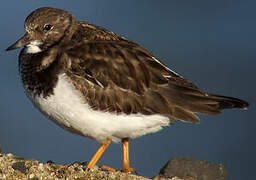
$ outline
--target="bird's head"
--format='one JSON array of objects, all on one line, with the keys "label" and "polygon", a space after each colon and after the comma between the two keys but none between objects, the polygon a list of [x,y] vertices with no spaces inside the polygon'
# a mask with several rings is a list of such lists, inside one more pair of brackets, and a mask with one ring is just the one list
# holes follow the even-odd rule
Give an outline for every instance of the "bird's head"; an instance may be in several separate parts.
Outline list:
[{"label": "bird's head", "polygon": [[25,51],[28,53],[37,53],[45,50],[56,45],[60,44],[68,38],[71,38],[73,29],[75,22],[75,20],[72,15],[65,11],[61,9],[52,8],[48,7],[45,7],[34,10],[26,19],[25,22],[25,35],[18,40],[13,44],[6,49],[7,51],[23,47],[25,47]]}]

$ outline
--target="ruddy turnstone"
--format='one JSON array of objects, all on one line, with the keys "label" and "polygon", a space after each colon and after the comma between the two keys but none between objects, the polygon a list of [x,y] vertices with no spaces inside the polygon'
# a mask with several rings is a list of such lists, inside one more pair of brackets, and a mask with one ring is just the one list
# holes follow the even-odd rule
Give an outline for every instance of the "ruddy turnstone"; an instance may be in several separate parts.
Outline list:
[{"label": "ruddy turnstone", "polygon": [[219,114],[222,109],[229,108],[237,108],[244,109],[248,106],[247,102],[236,98],[217,95],[201,91],[200,89],[167,67],[150,53],[139,45],[101,27],[82,21],[78,21],[69,13],[65,10],[47,7],[43,7],[32,12],[25,20],[25,35],[6,50],[11,50],[23,47],[19,56],[19,68],[26,94],[36,107],[58,125],[71,132],[97,140],[102,144],[87,166],[87,168],[92,168],[112,141],[122,140],[123,148],[123,172],[129,172],[133,171],[129,163],[129,138],[135,138],[150,133],[154,133],[177,121],[199,123],[198,113],[211,114]]}]

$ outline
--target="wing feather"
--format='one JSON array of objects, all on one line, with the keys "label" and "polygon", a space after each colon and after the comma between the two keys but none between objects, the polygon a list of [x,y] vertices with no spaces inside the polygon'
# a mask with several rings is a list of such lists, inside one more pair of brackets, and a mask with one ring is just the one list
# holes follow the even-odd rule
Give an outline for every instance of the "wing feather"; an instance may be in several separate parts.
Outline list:
[{"label": "wing feather", "polygon": [[[67,55],[71,60],[70,76],[74,81],[74,85],[81,90],[87,98],[86,100],[93,108],[118,113],[123,112],[129,114],[133,113],[152,114],[161,114],[175,120],[181,120],[196,123],[200,122],[196,113],[216,114],[220,113],[220,110],[226,108],[243,108],[247,104],[238,99],[214,95],[200,91],[197,87],[168,68],[161,62],[157,60],[149,53],[137,44],[126,41],[90,41],[76,45],[67,51]],[[84,86],[78,86],[82,78]]]}]

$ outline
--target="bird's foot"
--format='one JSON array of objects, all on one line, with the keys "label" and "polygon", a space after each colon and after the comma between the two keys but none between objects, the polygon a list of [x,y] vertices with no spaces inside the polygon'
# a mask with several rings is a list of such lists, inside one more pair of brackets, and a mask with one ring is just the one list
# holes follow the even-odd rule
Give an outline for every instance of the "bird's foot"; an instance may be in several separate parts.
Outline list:
[{"label": "bird's foot", "polygon": [[101,168],[108,171],[112,172],[116,172],[117,170],[109,166],[103,165],[99,168]]},{"label": "bird's foot", "polygon": [[134,168],[128,167],[129,168],[124,168],[123,167],[122,172],[127,173],[135,173],[136,175],[136,170],[135,172]]}]

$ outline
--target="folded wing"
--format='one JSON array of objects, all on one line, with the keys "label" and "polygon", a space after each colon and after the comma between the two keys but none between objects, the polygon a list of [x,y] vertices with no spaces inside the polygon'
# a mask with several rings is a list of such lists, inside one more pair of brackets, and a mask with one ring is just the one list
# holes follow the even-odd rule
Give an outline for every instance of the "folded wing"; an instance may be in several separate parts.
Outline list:
[{"label": "folded wing", "polygon": [[[91,107],[95,109],[119,113],[123,112],[127,114],[135,113],[148,114],[161,114],[175,120],[179,120],[197,123],[199,120],[196,113],[217,114],[223,109],[228,108],[245,108],[249,103],[236,98],[221,96],[207,93],[200,91],[197,87],[168,68],[162,63],[156,59],[148,52],[137,44],[127,41],[90,41],[76,45],[67,51],[67,56],[71,61],[71,65],[67,72],[74,81],[74,86],[82,91]],[[79,86],[82,82],[84,86]]]}]

